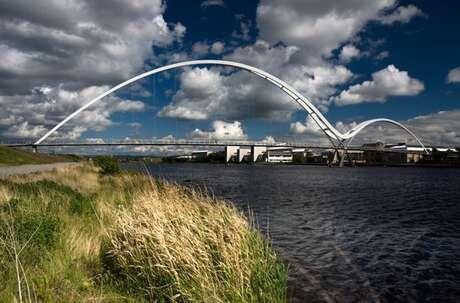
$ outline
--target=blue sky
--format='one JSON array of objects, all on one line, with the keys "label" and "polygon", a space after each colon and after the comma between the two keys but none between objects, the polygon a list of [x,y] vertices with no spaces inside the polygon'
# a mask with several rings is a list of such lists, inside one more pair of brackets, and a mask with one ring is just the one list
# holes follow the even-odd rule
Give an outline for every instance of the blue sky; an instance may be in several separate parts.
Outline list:
[{"label": "blue sky", "polygon": [[[105,89],[144,71],[177,61],[212,58],[239,61],[264,69],[291,84],[313,102],[338,129],[347,130],[363,120],[380,117],[387,117],[404,123],[430,144],[460,145],[460,44],[458,12],[460,5],[457,1],[399,1],[389,0],[367,1],[234,1],[224,0],[190,1],[166,0],[140,1],[136,4],[119,1],[71,1],[65,3],[22,1],[6,5],[0,3],[0,48],[5,55],[0,70],[0,137],[5,140],[37,138],[71,112]],[[148,138],[155,137],[277,140],[297,140],[312,143],[327,142],[311,120],[285,96],[265,82],[241,71],[202,66],[177,70],[146,79],[107,98],[57,133],[55,137],[66,140],[108,138]],[[398,129],[375,127],[362,134],[362,141],[381,140],[394,143],[408,140]]]}]

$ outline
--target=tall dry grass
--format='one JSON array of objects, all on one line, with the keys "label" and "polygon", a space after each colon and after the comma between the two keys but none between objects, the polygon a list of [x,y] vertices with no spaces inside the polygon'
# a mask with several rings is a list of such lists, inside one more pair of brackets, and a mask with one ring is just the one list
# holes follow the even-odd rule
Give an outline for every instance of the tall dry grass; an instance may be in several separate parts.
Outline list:
[{"label": "tall dry grass", "polygon": [[[0,252],[0,297],[6,300],[17,300],[31,297],[32,301],[51,302],[73,302],[92,301],[109,302],[126,301],[131,302],[146,301],[169,302],[284,302],[286,294],[286,269],[269,245],[249,223],[245,216],[229,203],[217,200],[204,193],[137,174],[124,173],[116,176],[103,176],[93,167],[88,164],[44,173],[12,178],[0,182]],[[11,250],[11,242],[18,247],[25,247],[16,262]],[[6,233],[12,226],[17,232],[16,236]],[[21,280],[16,278],[21,270]]]},{"label": "tall dry grass", "polygon": [[105,263],[115,276],[127,282],[126,287],[132,288],[144,294],[152,301],[206,302],[285,302],[286,280],[286,270],[269,246],[250,225],[242,213],[228,203],[216,200],[207,195],[192,189],[157,181],[153,186],[136,195],[131,208],[126,208],[118,211],[113,227],[109,231],[104,252]]},{"label": "tall dry grass", "polygon": [[86,193],[96,193],[100,188],[100,178],[98,175],[98,169],[87,162],[83,162],[72,166],[66,166],[58,167],[50,171],[29,174],[25,175],[11,176],[9,180],[16,183],[29,183],[44,180],[52,181],[62,185],[71,187],[73,189]]},{"label": "tall dry grass", "polygon": [[12,198],[12,195],[10,191],[4,186],[0,186],[0,205],[8,201]]}]

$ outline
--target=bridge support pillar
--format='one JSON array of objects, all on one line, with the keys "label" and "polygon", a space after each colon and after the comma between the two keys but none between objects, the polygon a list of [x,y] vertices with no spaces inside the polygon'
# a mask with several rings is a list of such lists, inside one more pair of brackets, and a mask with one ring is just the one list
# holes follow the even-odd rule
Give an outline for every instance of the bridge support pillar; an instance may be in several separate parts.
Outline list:
[{"label": "bridge support pillar", "polygon": [[251,154],[252,162],[255,163],[260,155],[262,155],[265,151],[266,153],[267,147],[265,146],[252,146],[251,149]]},{"label": "bridge support pillar", "polygon": [[343,167],[344,166],[345,154],[345,150],[340,149],[339,151],[338,149],[339,163],[339,167]]},{"label": "bridge support pillar", "polygon": [[33,153],[37,153],[37,147],[38,149],[37,145],[33,145],[32,147],[32,151]]},{"label": "bridge support pillar", "polygon": [[330,162],[330,165],[337,165],[341,168],[344,164],[345,152],[343,149],[339,149],[337,148],[335,149],[334,150],[334,154],[333,152],[332,158]]},{"label": "bridge support pillar", "polygon": [[227,164],[230,161],[231,157],[237,154],[239,149],[239,146],[225,146],[225,160]]},{"label": "bridge support pillar", "polygon": [[250,154],[251,152],[251,148],[247,147],[242,147],[240,146],[237,153],[238,155],[238,161],[240,164],[245,156]]}]

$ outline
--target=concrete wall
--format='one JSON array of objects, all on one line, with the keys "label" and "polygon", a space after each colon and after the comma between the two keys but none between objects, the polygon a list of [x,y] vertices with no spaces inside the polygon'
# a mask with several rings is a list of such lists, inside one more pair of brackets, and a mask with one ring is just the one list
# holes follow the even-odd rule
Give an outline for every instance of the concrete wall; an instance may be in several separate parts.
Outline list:
[{"label": "concrete wall", "polygon": [[225,160],[227,164],[230,160],[232,156],[237,155],[239,148],[239,146],[226,146],[225,149]]},{"label": "concrete wall", "polygon": [[260,155],[261,155],[267,151],[267,148],[264,146],[252,146],[251,149],[251,159],[253,163],[255,163]]},{"label": "concrete wall", "polygon": [[249,147],[240,147],[238,150],[237,155],[238,153],[238,162],[242,162],[243,158],[246,156],[251,154],[251,148]]}]

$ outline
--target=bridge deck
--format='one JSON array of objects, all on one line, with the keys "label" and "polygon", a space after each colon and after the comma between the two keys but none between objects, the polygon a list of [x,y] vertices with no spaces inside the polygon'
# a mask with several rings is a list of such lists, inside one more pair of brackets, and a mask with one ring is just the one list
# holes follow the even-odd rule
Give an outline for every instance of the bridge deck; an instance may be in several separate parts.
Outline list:
[{"label": "bridge deck", "polygon": [[[274,147],[299,148],[316,149],[331,150],[335,148],[331,146],[325,146],[311,145],[306,143],[292,142],[287,142],[269,143],[258,141],[227,141],[205,140],[140,140],[119,140],[105,141],[105,140],[90,142],[92,141],[82,141],[64,142],[52,141],[36,145],[32,142],[12,142],[8,143],[2,142],[0,145],[11,147],[32,147],[36,146],[41,147],[76,147],[113,146],[207,146],[214,147],[237,146],[242,146],[246,147],[255,146],[260,146],[269,148]],[[352,151],[377,150],[373,148],[366,148],[359,146],[352,146],[347,148],[347,150]]]}]

